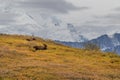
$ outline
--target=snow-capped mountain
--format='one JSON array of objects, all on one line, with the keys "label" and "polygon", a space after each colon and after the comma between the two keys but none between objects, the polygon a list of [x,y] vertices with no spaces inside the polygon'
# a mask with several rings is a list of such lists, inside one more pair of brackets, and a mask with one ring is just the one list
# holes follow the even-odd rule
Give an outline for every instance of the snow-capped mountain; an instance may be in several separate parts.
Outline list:
[{"label": "snow-capped mountain", "polygon": [[[71,24],[66,23],[58,18],[58,17],[50,15],[43,13],[41,13],[33,15],[28,11],[26,12],[25,10],[18,7],[19,8],[15,8],[15,6],[12,2],[8,0],[7,2],[3,1],[3,5],[0,5],[0,14],[2,17],[3,15],[2,20],[0,18],[0,21],[2,21],[3,21],[4,18],[4,25],[2,22],[0,22],[0,29],[0,33],[19,34],[23,34],[32,35],[38,36],[46,39],[46,38],[48,39],[64,41],[79,42],[83,42],[87,40],[86,38],[85,38],[76,31],[74,26]],[[7,16],[9,17],[6,17]]]},{"label": "snow-capped mountain", "polygon": [[100,47],[102,51],[109,52],[115,52],[119,54],[120,54],[120,33],[114,33],[116,34],[112,35],[112,37],[111,37],[107,35],[103,35],[95,39],[90,40],[85,42],[62,42],[64,41],[60,42],[62,41],[56,41],[63,44],[66,45],[78,48],[83,48],[85,43],[91,43],[95,44]]},{"label": "snow-capped mountain", "polygon": [[[24,24],[17,25],[13,25],[0,28],[0,33],[4,33],[17,34],[25,34],[30,35],[34,34],[35,36],[39,36],[45,38],[56,40],[66,41],[77,42],[83,42],[84,40],[88,40],[86,39],[81,35],[76,32],[72,32],[72,30],[73,29],[74,30],[76,29],[72,26],[72,29],[70,28],[71,26],[72,25],[68,25],[67,23],[60,22],[62,21],[58,22],[60,20],[56,21],[54,21],[55,16],[54,18],[50,17],[45,20],[43,17],[40,17],[41,19],[38,25],[31,17],[30,17],[26,14],[24,18],[26,17],[27,20],[32,21]],[[57,18],[55,19],[57,20]]]},{"label": "snow-capped mountain", "polygon": [[88,42],[92,43],[97,44],[103,51],[107,49],[109,49],[114,46],[114,44],[112,40],[112,38],[111,38],[107,35],[103,35],[99,37]]},{"label": "snow-capped mountain", "polygon": [[73,39],[75,39],[77,43],[78,42],[84,42],[88,41],[87,38],[83,37],[85,36],[79,35],[81,34],[77,32],[77,31],[72,24],[68,23],[67,25],[68,29],[69,30],[71,35],[72,35]]},{"label": "snow-capped mountain", "polygon": [[111,37],[110,37],[107,35],[101,35],[103,36],[96,38],[98,39],[94,39],[90,41],[88,41],[97,45],[101,48],[102,51],[113,52],[120,53],[120,33],[116,33]]}]

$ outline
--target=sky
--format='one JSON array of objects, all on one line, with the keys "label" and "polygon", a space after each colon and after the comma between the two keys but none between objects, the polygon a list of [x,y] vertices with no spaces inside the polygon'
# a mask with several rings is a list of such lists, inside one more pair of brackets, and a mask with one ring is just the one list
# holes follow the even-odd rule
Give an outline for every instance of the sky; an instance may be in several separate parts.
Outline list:
[{"label": "sky", "polygon": [[[25,22],[18,22],[23,20],[19,18],[21,14],[23,18],[24,16],[24,13],[28,13],[29,15],[34,16],[41,14],[43,14],[47,16],[54,16],[58,17],[62,21],[73,24],[78,32],[86,37],[90,39],[95,38],[101,35],[106,34],[112,35],[112,34],[116,33],[120,33],[120,0],[0,0],[0,27],[2,27],[15,24],[22,24]],[[14,10],[14,14],[13,12]]]}]

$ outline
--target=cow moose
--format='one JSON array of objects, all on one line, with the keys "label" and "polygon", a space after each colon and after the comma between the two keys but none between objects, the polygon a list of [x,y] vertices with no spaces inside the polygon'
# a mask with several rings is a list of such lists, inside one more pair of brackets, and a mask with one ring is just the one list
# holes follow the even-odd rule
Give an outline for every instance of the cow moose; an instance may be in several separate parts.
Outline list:
[{"label": "cow moose", "polygon": [[29,39],[25,39],[28,41],[35,41],[36,39],[37,38],[33,38]]},{"label": "cow moose", "polygon": [[33,47],[36,51],[39,50],[46,50],[47,49],[47,45],[45,44],[42,45],[44,46],[33,46]]}]

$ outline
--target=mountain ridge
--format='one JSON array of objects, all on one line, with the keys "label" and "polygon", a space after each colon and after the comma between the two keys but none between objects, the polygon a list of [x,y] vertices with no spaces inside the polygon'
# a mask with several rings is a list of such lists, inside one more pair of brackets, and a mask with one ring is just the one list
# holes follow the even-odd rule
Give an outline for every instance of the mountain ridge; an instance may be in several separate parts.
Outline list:
[{"label": "mountain ridge", "polygon": [[115,52],[119,54],[120,54],[120,33],[115,33],[115,35],[114,33],[112,37],[111,37],[106,34],[94,39],[86,41],[81,43],[82,42],[67,42],[57,41],[59,42],[65,45],[66,45],[78,48],[83,48],[85,43],[91,43],[95,44],[100,47],[101,50],[107,52]]}]

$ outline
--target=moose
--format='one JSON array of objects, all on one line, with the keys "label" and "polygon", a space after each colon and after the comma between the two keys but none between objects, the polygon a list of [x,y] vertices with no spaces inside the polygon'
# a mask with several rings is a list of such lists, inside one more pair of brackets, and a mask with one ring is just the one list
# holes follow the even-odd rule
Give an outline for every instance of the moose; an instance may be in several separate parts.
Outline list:
[{"label": "moose", "polygon": [[35,41],[36,39],[37,38],[33,38],[29,39],[25,39],[28,41]]},{"label": "moose", "polygon": [[42,45],[44,46],[33,46],[33,47],[36,51],[39,50],[47,50],[47,45],[45,44]]}]

